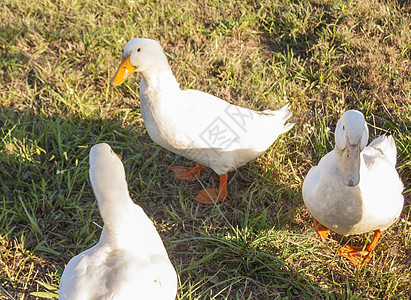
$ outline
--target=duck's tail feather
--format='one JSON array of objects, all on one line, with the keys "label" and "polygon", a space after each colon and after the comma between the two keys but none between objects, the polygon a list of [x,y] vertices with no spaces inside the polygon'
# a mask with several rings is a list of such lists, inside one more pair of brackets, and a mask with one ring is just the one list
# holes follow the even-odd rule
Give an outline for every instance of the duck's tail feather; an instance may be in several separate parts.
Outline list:
[{"label": "duck's tail feather", "polygon": [[281,130],[281,134],[286,132],[290,130],[295,124],[293,123],[284,123],[292,116],[292,112],[290,110],[290,104],[287,104],[285,105],[276,111],[277,112],[283,112],[284,114],[283,118],[282,118],[284,125],[283,129]]},{"label": "duck's tail feather", "polygon": [[267,124],[266,128],[274,128],[275,134],[275,139],[279,135],[288,131],[296,124],[292,123],[286,123],[288,119],[292,116],[292,112],[289,109],[291,105],[287,104],[286,105],[274,111],[272,110],[266,110],[258,112],[254,112],[262,117],[261,120],[264,120],[263,123],[258,124],[258,126],[264,126],[264,124]]},{"label": "duck's tail feather", "polygon": [[290,130],[295,124],[296,123],[289,123],[285,124],[281,132],[282,133],[284,133]]}]

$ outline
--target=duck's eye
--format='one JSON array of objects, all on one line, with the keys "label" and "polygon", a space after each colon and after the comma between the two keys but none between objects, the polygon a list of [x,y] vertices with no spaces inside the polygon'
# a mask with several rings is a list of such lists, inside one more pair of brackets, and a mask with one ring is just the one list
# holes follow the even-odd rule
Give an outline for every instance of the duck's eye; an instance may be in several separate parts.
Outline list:
[{"label": "duck's eye", "polygon": [[342,129],[345,130],[345,126],[343,125]]},{"label": "duck's eye", "polygon": [[141,50],[141,48],[139,48],[138,47],[137,52],[140,52]]}]

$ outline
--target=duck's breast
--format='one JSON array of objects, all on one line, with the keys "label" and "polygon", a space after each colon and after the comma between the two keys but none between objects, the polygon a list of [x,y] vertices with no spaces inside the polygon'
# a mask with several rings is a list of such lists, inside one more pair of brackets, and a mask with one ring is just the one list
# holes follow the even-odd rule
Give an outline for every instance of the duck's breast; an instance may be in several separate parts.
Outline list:
[{"label": "duck's breast", "polygon": [[304,202],[313,217],[319,221],[320,223],[341,235],[351,234],[355,225],[361,221],[362,217],[362,199],[358,187],[347,187],[342,182],[341,175],[341,171],[335,163],[334,158],[334,150],[322,158],[318,166],[312,168],[307,175],[303,185],[303,196]]},{"label": "duck's breast", "polygon": [[345,186],[341,179],[341,172],[330,153],[323,158],[318,166],[313,168],[307,175],[303,185],[303,195],[305,204],[312,215],[322,224],[341,235],[360,234],[379,229],[383,230],[389,227],[400,215],[403,205],[403,197],[401,193],[403,187],[396,171],[388,161],[381,160],[377,150],[371,154],[368,150],[361,154],[360,177],[360,184],[354,187]]}]

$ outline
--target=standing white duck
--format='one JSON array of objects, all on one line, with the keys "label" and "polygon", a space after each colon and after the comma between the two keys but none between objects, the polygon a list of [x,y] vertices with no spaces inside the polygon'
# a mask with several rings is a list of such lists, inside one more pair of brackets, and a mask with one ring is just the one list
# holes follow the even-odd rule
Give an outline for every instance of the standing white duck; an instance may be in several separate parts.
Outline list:
[{"label": "standing white duck", "polygon": [[142,74],[140,85],[140,108],[143,120],[148,133],[153,141],[163,147],[198,163],[194,168],[181,167],[177,166],[171,168],[177,178],[190,181],[194,181],[200,174],[201,170],[205,170],[204,165],[212,168],[220,177],[220,185],[218,189],[208,188],[200,192],[194,199],[204,204],[211,204],[227,197],[227,172],[239,167],[261,155],[277,138],[281,134],[291,129],[294,124],[284,124],[291,115],[287,105],[275,111],[267,110],[259,112],[229,104],[221,99],[201,91],[188,89],[181,90],[171,70],[161,45],[156,41],[149,39],[133,38],[126,44],[123,54],[123,59],[117,72],[109,84],[113,86],[119,86],[134,70]]},{"label": "standing white duck", "polygon": [[59,299],[81,300],[96,299],[175,299],[177,288],[177,275],[170,261],[161,239],[154,226],[141,207],[133,203],[129,195],[123,164],[108,144],[102,143],[92,147],[90,153],[90,179],[104,225],[99,242],[93,247],[81,253],[70,260],[65,269],[61,278]]},{"label": "standing white duck", "polygon": [[392,136],[381,136],[377,138],[366,147],[368,140],[368,129],[363,114],[356,110],[350,110],[345,112],[337,123],[335,134],[335,149],[324,156],[317,166],[312,167],[305,178],[302,191],[304,202],[314,219],[313,226],[322,239],[326,238],[330,229],[341,235],[359,234],[374,231],[373,241],[365,248],[346,245],[340,249],[339,255],[347,258],[355,265],[364,265],[370,258],[382,231],[388,228],[399,216],[403,208],[404,200],[402,193],[403,185],[395,168],[396,160],[396,146]]}]

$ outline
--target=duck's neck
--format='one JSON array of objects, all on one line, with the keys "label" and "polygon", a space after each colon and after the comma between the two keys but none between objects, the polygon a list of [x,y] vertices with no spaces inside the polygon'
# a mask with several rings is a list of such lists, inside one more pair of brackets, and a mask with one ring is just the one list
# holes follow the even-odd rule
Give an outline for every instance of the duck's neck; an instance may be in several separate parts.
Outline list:
[{"label": "duck's neck", "polygon": [[117,191],[111,191],[103,194],[96,195],[100,214],[103,220],[105,229],[107,232],[114,235],[118,235],[122,232],[124,232],[124,227],[128,227],[132,219],[130,213],[133,203],[129,195],[128,191],[121,192]]},{"label": "duck's neck", "polygon": [[114,249],[119,249],[132,250],[134,254],[140,256],[148,255],[154,251],[162,252],[163,246],[162,242],[155,229],[151,221],[145,214],[143,210],[137,205],[133,203],[127,192],[127,195],[118,195],[118,198],[111,197],[98,202],[100,213],[104,222],[103,231],[99,241]]},{"label": "duck's neck", "polygon": [[171,93],[169,92],[180,90],[179,85],[171,70],[172,69],[168,66],[164,66],[154,69],[150,69],[149,71],[143,70],[141,72],[145,83],[147,91],[159,93],[163,92]]}]

